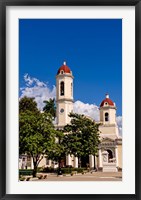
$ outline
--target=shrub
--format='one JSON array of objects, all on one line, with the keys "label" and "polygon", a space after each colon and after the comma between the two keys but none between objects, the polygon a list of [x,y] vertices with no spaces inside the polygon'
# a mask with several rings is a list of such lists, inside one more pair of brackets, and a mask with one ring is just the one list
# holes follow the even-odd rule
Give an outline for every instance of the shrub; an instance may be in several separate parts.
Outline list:
[{"label": "shrub", "polygon": [[22,175],[26,176],[31,175],[33,174],[33,170],[31,169],[26,169],[22,170],[24,169],[19,169],[19,176]]},{"label": "shrub", "polygon": [[72,168],[61,168],[62,173],[65,174],[71,174],[72,172]]},{"label": "shrub", "polygon": [[51,173],[57,173],[57,169],[55,167],[55,169],[51,167],[46,167],[41,170],[40,171],[40,172]]},{"label": "shrub", "polygon": [[74,168],[70,167],[68,168],[61,168],[62,173],[65,174],[73,174],[71,173],[75,174],[72,172],[76,171],[77,173],[81,173],[85,170],[87,169],[85,168]]},{"label": "shrub", "polygon": [[87,169],[85,168],[75,168],[75,171],[77,171],[77,173],[81,173],[85,170]]},{"label": "shrub", "polygon": [[[62,167],[61,170],[63,174],[70,174],[74,171],[78,172],[76,173],[81,173],[85,170],[88,170],[85,168],[75,168],[68,166],[70,167]],[[55,169],[51,167],[45,167],[44,169],[40,170],[40,172],[49,173],[57,173],[58,172],[58,168],[55,168]]]},{"label": "shrub", "polygon": [[42,167],[38,167],[37,170],[37,172],[42,172],[44,168]]},{"label": "shrub", "polygon": [[19,178],[20,181],[24,181],[25,179],[25,177],[21,176]]}]

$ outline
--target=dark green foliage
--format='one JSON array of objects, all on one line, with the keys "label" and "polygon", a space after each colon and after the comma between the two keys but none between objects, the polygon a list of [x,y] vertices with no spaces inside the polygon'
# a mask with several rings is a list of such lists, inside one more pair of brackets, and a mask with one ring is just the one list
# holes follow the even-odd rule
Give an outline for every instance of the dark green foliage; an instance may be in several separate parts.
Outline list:
[{"label": "dark green foliage", "polygon": [[33,174],[33,170],[32,169],[28,169],[24,170],[23,169],[19,169],[19,176],[24,175],[24,176],[31,175]]},{"label": "dark green foliage", "polygon": [[65,174],[70,174],[74,172],[81,173],[85,170],[87,169],[85,168],[61,168],[62,173]]},{"label": "dark green foliage", "polygon": [[39,113],[39,111],[37,107],[37,104],[34,100],[34,98],[30,98],[25,96],[26,97],[21,98],[19,102],[19,112],[26,112],[27,110],[32,112]]},{"label": "dark green foliage", "polygon": [[48,101],[44,101],[45,105],[46,104],[43,109],[44,112],[51,114],[51,115],[53,118],[54,120],[56,116],[56,110],[55,101],[54,97],[52,100],[51,97]]},{"label": "dark green foliage", "polygon": [[[66,166],[65,168],[61,168],[62,173],[65,174],[70,174],[75,171],[78,173],[82,173],[85,169],[86,171],[86,168],[75,168],[69,167],[67,168]],[[55,169],[51,167],[47,167],[45,168],[44,168],[42,172],[47,173],[57,173],[58,169],[58,168]]]},{"label": "dark green foliage", "polygon": [[[34,167],[33,176],[35,177],[37,172],[37,168],[40,162],[45,154],[50,155],[54,149],[56,144],[55,141],[55,132],[54,127],[52,121],[52,116],[49,114],[45,113],[37,112],[35,108],[32,110],[28,109],[24,109],[20,110],[19,121],[19,150],[20,154],[25,154],[31,156],[33,159],[33,163]],[[21,98],[19,108],[23,107],[21,105],[23,101]],[[29,98],[26,97],[27,102],[30,102],[31,98],[27,99]],[[29,105],[28,103],[26,104],[25,102],[25,105]],[[24,103],[25,101],[25,96],[24,98]]]},{"label": "dark green foliage", "polygon": [[68,155],[69,154],[76,156],[80,158],[82,156],[94,155],[97,154],[98,148],[99,142],[100,144],[99,135],[99,125],[101,124],[94,123],[96,122],[88,118],[83,115],[76,114],[72,113],[70,113],[69,117],[71,117],[71,124],[65,126],[63,131],[67,133],[64,138],[64,143],[66,146],[66,150]]},{"label": "dark green foliage", "polygon": [[48,158],[59,163],[59,166],[61,161],[66,155],[66,151],[63,138],[64,138],[64,134],[61,130],[57,130],[55,131],[56,141],[56,145],[55,143],[53,151],[49,154],[51,155],[48,155]]}]

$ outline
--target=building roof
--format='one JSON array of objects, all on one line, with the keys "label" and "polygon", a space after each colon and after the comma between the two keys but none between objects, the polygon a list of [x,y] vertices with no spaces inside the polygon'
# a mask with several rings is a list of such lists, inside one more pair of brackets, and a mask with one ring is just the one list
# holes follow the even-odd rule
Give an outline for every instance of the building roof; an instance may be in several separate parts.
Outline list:
[{"label": "building roof", "polygon": [[100,107],[103,107],[105,103],[107,103],[109,107],[110,106],[115,106],[114,102],[110,99],[108,94],[106,94],[106,98],[101,102]]},{"label": "building roof", "polygon": [[63,73],[71,73],[71,72],[70,68],[66,65],[66,62],[64,62],[62,66],[58,69],[57,75],[60,74],[61,71],[63,71]]}]

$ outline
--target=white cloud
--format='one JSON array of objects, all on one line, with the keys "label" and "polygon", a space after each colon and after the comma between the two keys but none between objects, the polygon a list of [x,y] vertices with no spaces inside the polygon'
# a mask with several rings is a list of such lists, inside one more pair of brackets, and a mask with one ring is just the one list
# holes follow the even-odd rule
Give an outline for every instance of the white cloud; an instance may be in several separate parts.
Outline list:
[{"label": "white cloud", "polygon": [[[41,111],[45,104],[43,102],[44,100],[48,100],[50,98],[56,98],[56,88],[54,85],[52,89],[51,90],[48,86],[48,84],[41,81],[36,78],[33,78],[31,77],[27,74],[24,75],[25,87],[20,88],[21,95],[20,98],[24,97],[25,96],[30,97],[34,97],[39,109],[40,109]],[[90,117],[96,121],[99,121],[99,108],[98,106],[94,104],[84,103],[78,100],[74,103],[74,112],[79,114],[83,114]],[[119,134],[122,135],[122,116],[117,116],[117,118],[116,118],[119,129]]]},{"label": "white cloud", "polygon": [[40,87],[46,87],[46,83],[40,81],[36,78],[32,78],[27,74],[25,74],[24,77],[25,82],[27,86],[32,86],[34,84]]},{"label": "white cloud", "polygon": [[[99,107],[97,105],[93,104],[84,103],[80,101],[76,101],[74,104],[74,112],[79,114],[83,114],[90,117],[96,121],[99,121],[100,120],[99,111]],[[119,130],[119,135],[122,135],[122,116],[117,116],[116,119]]]},{"label": "white cloud", "polygon": [[117,116],[116,119],[119,130],[119,135],[122,135],[122,116]]},{"label": "white cloud", "polygon": [[99,121],[99,111],[98,106],[97,106],[94,104],[92,104],[84,103],[80,101],[76,101],[74,104],[74,112],[79,114],[83,114],[90,117],[96,121]]},{"label": "white cloud", "polygon": [[40,110],[42,110],[42,108],[43,108],[45,104],[43,102],[44,100],[48,100],[50,98],[55,98],[56,94],[56,88],[54,85],[52,89],[50,89],[47,84],[47,83],[42,82],[35,78],[30,77],[27,73],[24,77],[25,85],[27,86],[20,88],[21,95],[20,98],[24,97],[25,96],[30,97],[34,97],[36,102],[37,102],[37,105]]}]

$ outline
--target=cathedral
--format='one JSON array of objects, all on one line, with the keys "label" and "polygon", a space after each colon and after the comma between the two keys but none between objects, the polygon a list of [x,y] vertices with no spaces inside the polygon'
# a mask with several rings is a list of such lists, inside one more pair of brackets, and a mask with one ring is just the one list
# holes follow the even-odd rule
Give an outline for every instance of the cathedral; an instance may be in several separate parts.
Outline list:
[{"label": "cathedral", "polygon": [[[100,104],[99,108],[100,120],[100,124],[99,128],[100,132],[100,143],[98,149],[98,153],[96,156],[90,155],[86,158],[81,160],[81,167],[88,165],[92,169],[96,168],[98,170],[102,170],[106,172],[112,171],[114,172],[122,170],[122,138],[119,134],[119,132],[116,120],[116,104],[110,99],[107,93],[105,98]],[[70,112],[73,112],[73,102],[74,104],[73,95],[73,78],[74,80],[73,73],[67,65],[65,61],[62,66],[58,69],[56,77],[56,108],[57,106],[56,113],[56,122],[55,127],[58,129],[62,129],[65,125],[70,123],[70,117],[68,116]],[[78,168],[80,164],[78,158],[72,155],[68,155],[64,161],[62,166],[70,166]],[[38,167],[54,167],[54,168],[58,167],[58,163],[52,162],[51,160],[47,160],[47,158],[43,158]],[[29,168],[32,168],[32,162],[30,162]]]}]

